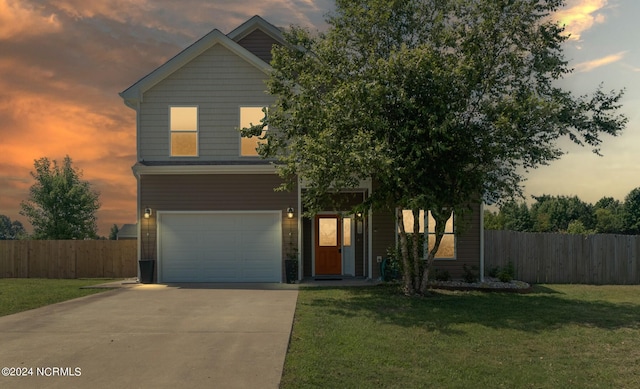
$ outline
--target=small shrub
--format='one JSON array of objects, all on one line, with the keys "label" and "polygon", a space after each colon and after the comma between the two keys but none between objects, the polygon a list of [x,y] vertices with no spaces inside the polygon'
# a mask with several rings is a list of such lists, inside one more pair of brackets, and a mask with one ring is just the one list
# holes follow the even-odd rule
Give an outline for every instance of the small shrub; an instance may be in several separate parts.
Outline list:
[{"label": "small shrub", "polygon": [[391,281],[398,280],[402,279],[402,264],[400,259],[400,255],[399,248],[395,248],[389,247],[387,250],[387,256],[384,261],[384,265],[385,263],[383,274],[381,274],[383,281]]},{"label": "small shrub", "polygon": [[477,281],[477,276],[474,270],[476,269],[474,265],[474,267],[468,267],[465,263],[463,266],[463,278],[466,283],[473,283]]},{"label": "small shrub", "polygon": [[508,283],[509,282],[514,278],[508,272],[503,269],[497,274],[497,278],[502,282]]},{"label": "small shrub", "polygon": [[502,282],[510,282],[514,277],[514,267],[512,262],[510,261],[505,267],[501,268],[497,275],[498,279]]},{"label": "small shrub", "polygon": [[509,282],[513,280],[515,275],[514,267],[512,262],[510,261],[506,266],[502,267],[496,266],[492,268],[488,269],[488,276],[494,278],[498,278],[502,282]]}]

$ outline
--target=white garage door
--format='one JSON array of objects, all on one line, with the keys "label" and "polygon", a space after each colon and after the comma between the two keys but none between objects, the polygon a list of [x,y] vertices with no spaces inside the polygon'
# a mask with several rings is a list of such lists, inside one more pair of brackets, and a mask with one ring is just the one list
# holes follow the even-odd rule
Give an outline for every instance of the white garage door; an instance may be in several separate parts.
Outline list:
[{"label": "white garage door", "polygon": [[158,219],[159,247],[159,262],[158,277],[160,282],[281,282],[281,259],[282,235],[280,210],[267,212],[212,212],[190,213],[159,213]]}]

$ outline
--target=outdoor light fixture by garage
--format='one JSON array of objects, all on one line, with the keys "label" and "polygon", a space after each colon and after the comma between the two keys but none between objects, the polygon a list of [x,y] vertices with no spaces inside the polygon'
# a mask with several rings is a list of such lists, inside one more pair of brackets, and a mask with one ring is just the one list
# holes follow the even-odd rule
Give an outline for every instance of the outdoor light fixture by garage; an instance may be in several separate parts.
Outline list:
[{"label": "outdoor light fixture by garage", "polygon": [[149,219],[152,214],[152,212],[151,208],[145,208],[144,213],[144,217],[145,219]]},{"label": "outdoor light fixture by garage", "polygon": [[291,219],[294,217],[294,208],[290,207],[288,208],[287,209],[287,216],[290,220]]}]

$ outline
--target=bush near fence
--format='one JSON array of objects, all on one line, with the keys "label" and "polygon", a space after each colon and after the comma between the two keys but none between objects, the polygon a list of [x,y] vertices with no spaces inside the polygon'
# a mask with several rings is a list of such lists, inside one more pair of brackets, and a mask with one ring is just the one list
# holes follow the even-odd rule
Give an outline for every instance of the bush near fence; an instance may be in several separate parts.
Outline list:
[{"label": "bush near fence", "polygon": [[580,235],[553,233],[534,233],[484,230],[485,269],[502,267],[512,262],[515,269],[515,278],[530,283],[565,283],[588,284],[640,284],[640,235],[620,235],[608,234]]},{"label": "bush near fence", "polygon": [[86,278],[120,278],[135,277],[137,273],[137,240],[7,240],[0,242],[0,278],[44,278],[63,279]]}]

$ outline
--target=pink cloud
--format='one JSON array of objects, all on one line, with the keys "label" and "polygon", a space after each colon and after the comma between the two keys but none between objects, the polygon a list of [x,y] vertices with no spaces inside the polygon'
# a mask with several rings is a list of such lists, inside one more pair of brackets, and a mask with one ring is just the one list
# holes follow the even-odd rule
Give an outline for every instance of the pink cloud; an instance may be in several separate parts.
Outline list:
[{"label": "pink cloud", "polygon": [[579,41],[583,32],[593,27],[594,25],[604,23],[605,19],[604,15],[596,13],[604,8],[607,4],[608,0],[569,0],[565,8],[554,15],[559,21],[561,25],[565,25],[566,33],[570,35],[570,40],[575,40]]},{"label": "pink cloud", "polygon": [[0,40],[7,39],[23,39],[28,36],[36,36],[60,30],[61,25],[55,13],[47,13],[27,3],[17,0],[0,0]]},{"label": "pink cloud", "polygon": [[624,51],[618,53],[599,58],[593,60],[580,63],[574,66],[577,72],[588,72],[600,67],[608,65],[622,60],[629,51]]}]

